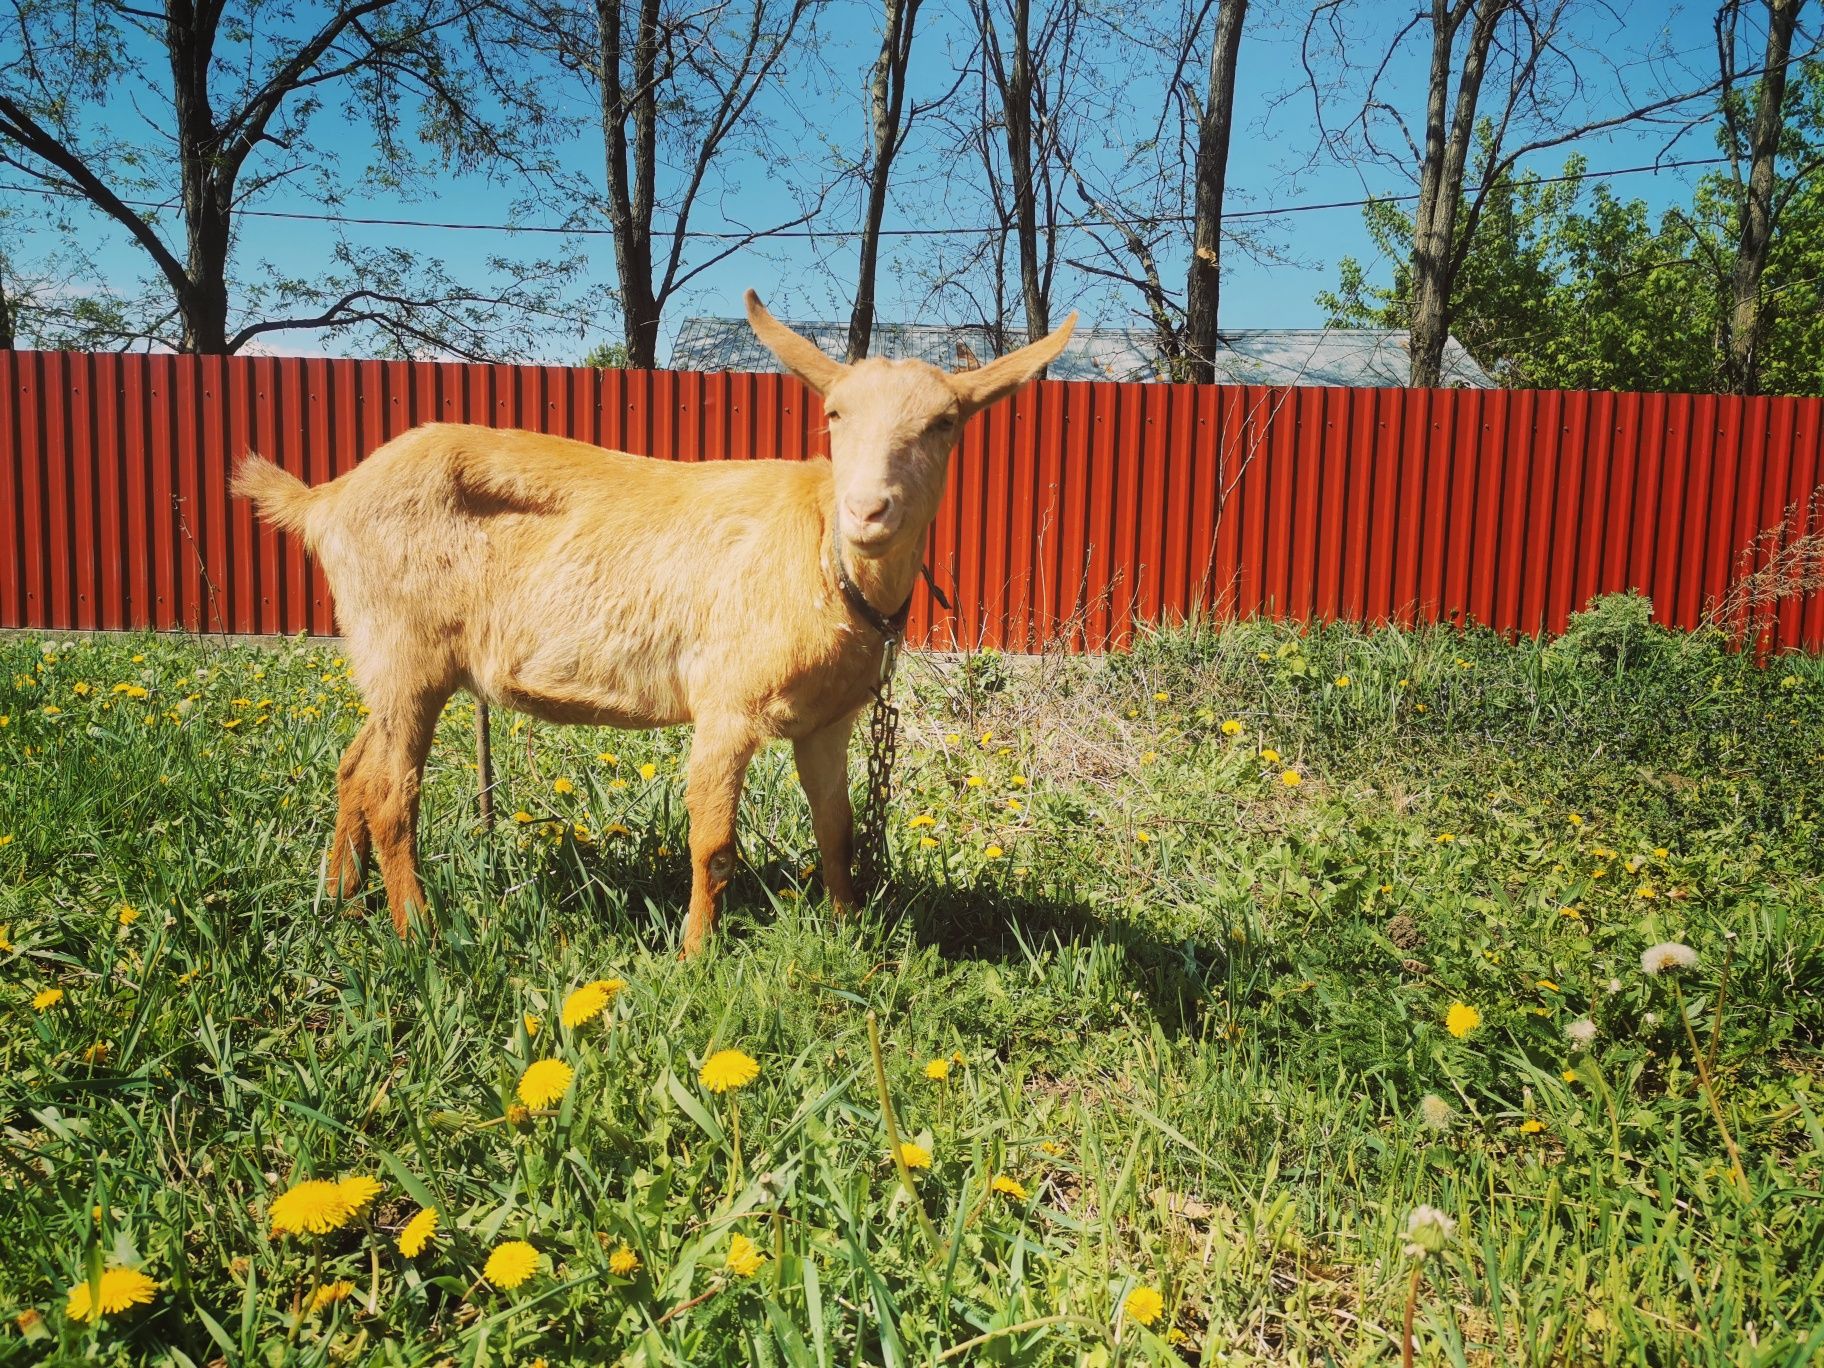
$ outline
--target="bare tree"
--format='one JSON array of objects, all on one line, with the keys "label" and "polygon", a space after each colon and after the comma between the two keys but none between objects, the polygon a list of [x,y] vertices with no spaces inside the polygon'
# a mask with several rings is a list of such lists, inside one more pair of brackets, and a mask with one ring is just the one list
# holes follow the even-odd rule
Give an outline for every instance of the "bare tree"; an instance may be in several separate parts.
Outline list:
[{"label": "bare tree", "polygon": [[[260,334],[286,329],[371,326],[398,343],[461,347],[460,336],[486,336],[490,311],[529,296],[480,292],[444,280],[427,292],[415,290],[406,258],[392,252],[374,289],[359,253],[344,244],[342,262],[350,274],[314,281],[274,279],[263,298],[282,312],[232,324],[231,265],[240,213],[272,187],[305,181],[332,202],[343,193],[331,160],[311,142],[311,117],[330,99],[341,98],[346,116],[369,122],[383,173],[401,190],[427,171],[402,136],[414,129],[436,149],[435,166],[475,169],[504,153],[515,137],[482,112],[491,99],[514,104],[519,132],[536,127],[534,92],[521,85],[492,83],[477,54],[489,45],[489,9],[468,0],[349,0],[307,8],[300,28],[297,13],[248,0],[167,0],[160,13],[117,0],[81,0],[53,7],[13,0],[7,29],[21,40],[17,52],[0,63],[0,163],[26,175],[48,196],[83,202],[132,237],[160,281],[167,302],[156,319],[122,320],[116,338],[161,341],[187,352],[232,353]],[[136,142],[136,126],[107,116],[106,105],[130,100],[152,127],[152,136]],[[168,242],[161,216],[174,205],[183,241]],[[148,70],[143,52],[162,55],[168,74]]]},{"label": "bare tree", "polygon": [[1187,379],[1209,383],[1214,382],[1221,280],[1222,223],[1238,55],[1248,0],[1220,0],[1211,52],[1207,90],[1199,113],[1192,239],[1186,293],[1185,353],[1189,360]]},{"label": "bare tree", "polygon": [[548,49],[565,68],[592,84],[604,145],[605,198],[598,203],[613,233],[627,367],[653,368],[662,316],[668,303],[700,273],[769,235],[803,224],[816,215],[830,189],[828,178],[805,181],[803,156],[792,157],[793,187],[805,210],[782,223],[720,234],[708,250],[692,255],[692,219],[707,198],[726,186],[738,151],[751,166],[784,160],[773,152],[754,104],[764,90],[782,90],[781,77],[808,42],[806,20],[822,0],[597,0],[586,6],[563,0],[529,0],[519,11],[530,43]]},{"label": "bare tree", "polygon": [[1721,366],[1732,393],[1758,393],[1761,348],[1772,318],[1762,295],[1762,282],[1781,211],[1808,175],[1824,168],[1824,159],[1811,149],[1794,175],[1778,185],[1777,160],[1785,150],[1786,98],[1794,35],[1805,0],[1759,0],[1767,21],[1764,51],[1751,105],[1745,108],[1735,56],[1745,0],[1726,0],[1715,17],[1726,147],[1738,205],[1736,239],[1728,312],[1724,315],[1719,348]]},{"label": "bare tree", "polygon": [[[1454,288],[1486,203],[1524,156],[1622,125],[1675,117],[1678,110],[1716,94],[1718,81],[1640,100],[1620,81],[1621,57],[1577,39],[1575,21],[1607,22],[1614,13],[1599,0],[1431,0],[1381,44],[1359,43],[1345,22],[1353,0],[1320,0],[1305,27],[1302,57],[1324,147],[1343,156],[1403,166],[1418,180],[1410,270],[1410,382],[1416,386],[1438,386],[1450,327]],[[1388,85],[1404,45],[1417,34],[1427,49],[1424,124],[1415,138]],[[1363,51],[1377,54],[1360,90],[1350,90],[1350,74],[1362,71],[1351,55]],[[1354,111],[1343,125],[1327,122],[1326,104],[1342,96]],[[1606,67],[1614,77],[1595,93],[1583,74],[1586,67]],[[1486,137],[1484,154],[1472,159],[1479,128]]]},{"label": "bare tree", "polygon": [[892,165],[905,142],[913,120],[905,111],[908,70],[921,0],[884,0],[882,41],[869,86],[870,112],[870,152],[859,269],[849,328],[848,359],[852,362],[869,355],[876,306],[875,289],[880,235]]},{"label": "bare tree", "polygon": [[1029,340],[1044,337],[1051,329],[1051,297],[1058,261],[1057,245],[1062,215],[1059,201],[1070,144],[1069,110],[1085,58],[1077,42],[1083,16],[1082,0],[1043,0],[1035,28],[1032,0],[970,0],[977,29],[983,85],[996,96],[993,114],[984,123],[985,134],[997,117],[1011,207],[1007,218],[1018,253],[1019,278]]},{"label": "bare tree", "polygon": [[[1137,292],[1164,374],[1176,380],[1214,381],[1223,247],[1235,240],[1257,256],[1264,252],[1257,235],[1236,236],[1224,225],[1224,203],[1236,75],[1247,0],[1183,0],[1175,11],[1152,6],[1101,13],[1129,54],[1146,54],[1162,63],[1162,98],[1149,128],[1137,128],[1122,160],[1101,170],[1073,161],[1072,181],[1087,213],[1083,225],[1097,252],[1071,258],[1069,264],[1086,273]],[[1167,284],[1162,263],[1175,263],[1182,256],[1187,262],[1182,292]]]}]

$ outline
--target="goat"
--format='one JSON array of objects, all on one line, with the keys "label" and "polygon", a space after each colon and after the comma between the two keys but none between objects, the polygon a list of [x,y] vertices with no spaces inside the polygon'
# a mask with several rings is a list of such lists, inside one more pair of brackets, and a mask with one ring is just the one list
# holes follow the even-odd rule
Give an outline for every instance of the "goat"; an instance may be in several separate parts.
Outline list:
[{"label": "goat", "polygon": [[966,419],[1033,379],[1062,349],[1076,322],[980,368],[952,375],[922,361],[871,358],[843,365],[774,319],[750,289],[745,310],[759,339],[825,400],[830,460],[672,463],[530,432],[447,424],[422,425],[386,443],[349,473],[313,489],[252,452],[239,464],[232,487],[270,524],[300,536],[327,574],[351,666],[371,714],[338,765],[338,815],[324,877],[342,898],[358,893],[370,853],[377,855],[394,926],[403,937],[426,906],[414,855],[422,773],[442,706],[456,690],[551,721],[636,729],[695,723],[686,784],[692,888],[681,953],[702,949],[736,864],[735,818],[747,768],[759,746],[791,739],[831,899],[840,914],[856,907],[846,753],[853,723],[879,680],[886,643],[901,630],[955,447]]}]

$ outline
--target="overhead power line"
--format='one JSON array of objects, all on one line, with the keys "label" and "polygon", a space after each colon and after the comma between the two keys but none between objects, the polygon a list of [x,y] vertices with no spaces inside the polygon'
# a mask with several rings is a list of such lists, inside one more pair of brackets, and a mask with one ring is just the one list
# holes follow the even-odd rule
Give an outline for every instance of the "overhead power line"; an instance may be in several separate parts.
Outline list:
[{"label": "overhead power line", "polygon": [[[397,227],[433,230],[569,236],[612,236],[611,227],[524,225],[361,216],[291,210],[241,209],[235,212],[243,217],[368,227]],[[1274,218],[1286,215],[1366,207],[1371,204],[1417,201],[1416,191],[1355,199],[1226,211],[1222,220]],[[1546,185],[1723,164],[1728,158],[1716,156],[1530,178],[1528,184]],[[768,239],[827,239],[857,236],[856,228],[733,231],[721,230],[685,230],[686,239],[733,241]],[[1040,231],[1129,227],[1194,222],[1192,215],[1169,215],[1135,219],[1076,219],[1040,226]],[[966,227],[882,228],[882,237],[934,237],[1003,232],[1002,225]],[[73,199],[88,198],[72,187],[0,185],[0,191]],[[121,202],[132,208],[166,210],[174,207],[167,202],[125,199]],[[655,230],[656,236],[668,236],[671,230]]]}]

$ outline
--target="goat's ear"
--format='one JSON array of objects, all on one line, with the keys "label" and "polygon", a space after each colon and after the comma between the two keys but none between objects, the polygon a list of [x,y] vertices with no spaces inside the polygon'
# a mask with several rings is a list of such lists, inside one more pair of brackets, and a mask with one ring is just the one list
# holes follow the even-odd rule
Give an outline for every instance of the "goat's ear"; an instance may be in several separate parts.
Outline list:
[{"label": "goat's ear", "polygon": [[791,371],[821,394],[825,394],[841,375],[846,367],[824,354],[815,344],[777,321],[763,306],[754,290],[745,291],[745,304],[748,321],[761,342]]},{"label": "goat's ear", "polygon": [[961,399],[966,414],[976,412],[1007,396],[1031,380],[1061,353],[1072,333],[1077,320],[1074,310],[1060,327],[1047,336],[1011,353],[973,369],[950,375],[949,382]]}]

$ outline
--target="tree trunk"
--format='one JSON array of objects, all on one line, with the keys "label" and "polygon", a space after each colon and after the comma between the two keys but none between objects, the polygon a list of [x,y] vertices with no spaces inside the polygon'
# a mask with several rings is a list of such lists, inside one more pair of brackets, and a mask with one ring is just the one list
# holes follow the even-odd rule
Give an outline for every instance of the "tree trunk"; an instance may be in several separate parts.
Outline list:
[{"label": "tree trunk", "polygon": [[1004,97],[1010,172],[1013,180],[1016,236],[1020,255],[1020,272],[1029,340],[1037,341],[1050,333],[1049,301],[1042,286],[1037,217],[1037,197],[1033,166],[1032,81],[1030,42],[1030,0],[1015,0],[1012,65]]},{"label": "tree trunk", "polygon": [[1211,384],[1216,380],[1215,359],[1219,343],[1218,319],[1221,283],[1221,232],[1238,54],[1248,0],[1220,0],[1212,49],[1208,90],[1199,122],[1192,254],[1188,272],[1184,347],[1188,354],[1188,379]]},{"label": "tree trunk", "polygon": [[622,7],[620,0],[598,0],[597,11],[601,62],[598,74],[605,153],[609,219],[613,234],[628,369],[654,369],[661,310],[654,295],[652,221],[656,179],[656,117],[660,0],[640,0],[630,93],[623,76]]},{"label": "tree trunk", "polygon": [[0,351],[12,351],[16,349],[16,331],[14,307],[6,292],[4,267],[0,264]]},{"label": "tree trunk", "polygon": [[864,220],[857,290],[850,321],[847,358],[853,363],[869,354],[874,317],[879,239],[892,164],[904,136],[903,107],[909,58],[920,0],[885,0],[883,41],[870,84],[872,161]]},{"label": "tree trunk", "polygon": [[166,45],[171,68],[182,205],[187,243],[184,287],[177,302],[182,316],[181,351],[192,354],[224,354],[228,351],[228,304],[227,267],[231,236],[233,170],[222,167],[215,116],[210,97],[209,81],[218,7],[176,0],[166,6]]},{"label": "tree trunk", "polygon": [[1760,349],[1770,319],[1759,292],[1774,229],[1773,193],[1775,186],[1776,160],[1783,131],[1783,110],[1792,36],[1804,0],[1768,0],[1768,30],[1763,68],[1756,90],[1753,126],[1750,137],[1750,168],[1739,211],[1737,248],[1731,283],[1731,304],[1726,327],[1723,369],[1731,393],[1747,395],[1758,393]]},{"label": "tree trunk", "polygon": [[[1424,150],[1420,181],[1420,196],[1415,214],[1411,260],[1410,385],[1431,388],[1442,384],[1442,362],[1451,322],[1451,296],[1462,257],[1457,245],[1457,222],[1486,62],[1498,21],[1514,0],[1461,0],[1451,9],[1443,0],[1433,0],[1432,37]],[[1457,82],[1455,102],[1447,123],[1456,34],[1473,7],[1475,19]]]}]

